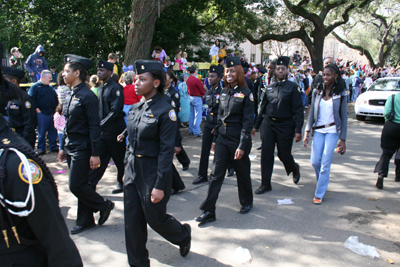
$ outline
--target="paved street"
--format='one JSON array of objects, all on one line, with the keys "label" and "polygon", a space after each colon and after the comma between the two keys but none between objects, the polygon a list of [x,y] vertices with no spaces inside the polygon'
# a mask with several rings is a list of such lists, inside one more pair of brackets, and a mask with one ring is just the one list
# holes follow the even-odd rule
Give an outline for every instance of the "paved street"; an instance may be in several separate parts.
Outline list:
[{"label": "paved street", "polygon": [[[207,185],[195,186],[190,182],[197,176],[201,139],[189,136],[187,128],[182,130],[184,146],[192,162],[188,171],[182,171],[181,166],[176,159],[174,161],[186,185],[186,190],[178,195],[172,196],[168,206],[168,212],[182,222],[190,223],[192,230],[192,250],[186,259],[179,256],[179,249],[169,243],[153,231],[149,230],[148,247],[152,266],[210,266],[214,267],[231,266],[383,266],[389,266],[387,259],[393,260],[396,265],[400,264],[400,245],[399,183],[394,183],[394,166],[392,161],[390,168],[390,175],[385,181],[384,190],[378,190],[375,185],[377,175],[372,172],[380,154],[380,138],[383,122],[379,120],[360,122],[356,121],[352,112],[349,119],[347,153],[342,156],[335,153],[333,161],[330,184],[322,205],[316,206],[312,202],[316,185],[315,173],[309,161],[311,149],[305,149],[299,142],[293,146],[294,159],[301,165],[301,179],[298,185],[293,184],[292,177],[286,177],[282,163],[276,157],[272,183],[273,191],[260,195],[254,195],[254,208],[249,214],[243,215],[238,213],[240,206],[237,193],[236,177],[226,178],[217,203],[217,221],[199,228],[193,218],[200,215],[199,205],[206,196]],[[98,186],[98,190],[102,195],[115,202],[116,206],[106,224],[72,237],[81,253],[85,266],[128,266],[125,250],[123,208],[123,194],[112,195],[111,191],[116,183],[116,166],[110,166]],[[67,165],[54,162],[56,154],[52,153],[44,156],[52,171],[67,169],[65,173],[55,175],[60,194],[60,206],[70,229],[74,226],[76,215],[76,198],[69,192]],[[360,242],[376,247],[382,258],[375,259],[358,255],[342,246],[348,236],[358,236]],[[255,149],[261,143],[258,134],[253,142],[252,178],[254,191],[260,184],[260,152]],[[252,261],[241,265],[239,255],[235,250],[240,246],[249,250],[252,256]],[[294,205],[277,205],[277,199],[291,198]]]}]

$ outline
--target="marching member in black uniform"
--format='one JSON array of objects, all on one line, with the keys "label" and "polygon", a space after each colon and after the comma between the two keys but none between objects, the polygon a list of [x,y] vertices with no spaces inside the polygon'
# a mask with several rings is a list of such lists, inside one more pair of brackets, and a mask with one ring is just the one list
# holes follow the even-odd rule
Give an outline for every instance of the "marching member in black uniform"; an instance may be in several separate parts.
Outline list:
[{"label": "marching member in black uniform", "polygon": [[[47,266],[62,267],[79,267],[83,266],[80,255],[74,243],[69,236],[66,224],[58,204],[58,197],[57,188],[53,177],[43,161],[36,155],[25,140],[7,127],[5,119],[0,114],[0,152],[0,227],[2,237],[0,243],[0,265],[4,267],[25,266],[34,266],[43,267]],[[4,101],[19,98],[15,93],[19,89],[15,86],[2,78],[0,67],[0,94]],[[0,58],[2,58],[2,44],[0,44]]]},{"label": "marching member in black uniform", "polygon": [[[222,89],[220,85],[221,78],[223,77],[223,73],[224,69],[220,64],[219,66],[211,66],[210,68],[208,77],[209,83],[212,87],[211,89],[206,92],[205,97],[206,102],[209,108],[209,113],[206,117],[206,121],[203,129],[202,146],[200,162],[199,163],[198,176],[193,182],[193,184],[199,184],[208,181],[208,168],[210,152],[212,143],[214,138],[213,131],[217,125],[219,104]],[[231,165],[230,168],[234,168]]]},{"label": "marching member in black uniform", "polygon": [[[166,75],[166,86],[165,95],[171,98],[174,103],[173,106],[175,110],[176,114],[177,114],[181,111],[180,104],[180,98],[179,93],[173,88],[172,83],[171,83],[173,79],[176,83],[176,78],[171,76],[174,74],[167,72]],[[191,162],[188,156],[181,143],[179,147],[181,149],[175,154],[178,160],[182,165],[182,170],[188,170],[190,162]],[[181,123],[180,122],[179,117],[177,117],[178,131],[179,131]]]},{"label": "marching member in black uniform", "polygon": [[291,153],[293,138],[294,136],[297,143],[301,140],[301,132],[304,120],[303,108],[300,90],[296,83],[287,80],[288,67],[290,58],[282,56],[277,61],[276,74],[278,82],[265,86],[264,91],[261,97],[258,115],[252,134],[253,136],[260,127],[262,142],[261,164],[262,184],[254,193],[259,194],[272,190],[271,183],[271,178],[273,169],[275,144],[277,145],[278,157],[284,164],[287,174],[293,173],[293,180],[296,185],[300,179],[300,166],[295,162]]},{"label": "marching member in black uniform", "polygon": [[124,183],[124,206],[126,243],[129,265],[144,267],[150,266],[148,252],[146,248],[147,236],[147,224],[158,233],[170,242],[180,247],[180,254],[184,257],[189,253],[191,241],[191,230],[188,224],[183,225],[173,217],[166,213],[166,206],[170,196],[172,179],[171,178],[177,116],[174,109],[161,98],[164,90],[165,76],[161,62],[141,60],[135,62],[137,74],[135,90],[138,95],[143,95],[142,101],[132,106],[127,117],[128,123],[127,131],[117,137],[120,141],[128,135],[129,144],[126,159],[126,165]]},{"label": "marching member in black uniform", "polygon": [[254,99],[253,95],[246,85],[243,69],[239,57],[228,57],[225,72],[224,82],[226,87],[221,93],[218,115],[218,123],[214,131],[214,141],[211,148],[215,151],[213,167],[207,196],[205,201],[201,204],[200,208],[204,213],[200,216],[194,219],[201,223],[211,222],[216,220],[215,213],[216,203],[224,178],[229,161],[233,159],[233,165],[236,172],[240,202],[241,206],[240,213],[244,214],[250,211],[253,206],[253,198],[250,174],[250,162],[249,155],[252,144],[250,133],[254,122]]},{"label": "marching member in black uniform", "polygon": [[97,74],[99,78],[103,83],[98,89],[99,106],[100,116],[100,127],[101,131],[100,138],[100,151],[101,167],[91,172],[91,175],[96,182],[97,183],[102,178],[110,160],[112,158],[118,171],[117,178],[118,183],[116,187],[112,192],[114,194],[123,192],[123,184],[122,179],[124,175],[124,159],[126,148],[126,143],[117,142],[117,137],[126,127],[123,110],[124,104],[124,96],[121,88],[111,77],[114,68],[114,64],[106,61],[100,60],[98,64]]},{"label": "marching member in black uniform", "polygon": [[[20,89],[21,99],[16,99],[9,101],[7,106],[8,124],[9,127],[25,139],[31,146],[33,148],[35,147],[36,135],[35,130],[38,123],[37,116],[36,107],[33,102],[31,97],[24,91]],[[19,83],[25,76],[25,71],[15,68],[7,67],[3,67],[3,74],[5,79],[19,87]]]},{"label": "marching member in black uniform", "polygon": [[92,61],[84,57],[73,55],[66,55],[63,75],[65,83],[72,86],[72,93],[67,98],[63,106],[63,114],[66,119],[63,149],[59,153],[59,161],[64,161],[66,157],[70,170],[69,185],[71,191],[78,199],[78,205],[76,225],[71,231],[71,234],[77,234],[85,230],[96,226],[95,225],[93,213],[100,210],[100,217],[98,222],[99,226],[105,223],[114,207],[114,203],[101,197],[95,190],[98,180],[94,177],[90,175],[91,171],[101,167],[100,158],[99,140],[100,136],[98,105],[98,101],[95,95],[85,84],[88,69],[93,65]]}]

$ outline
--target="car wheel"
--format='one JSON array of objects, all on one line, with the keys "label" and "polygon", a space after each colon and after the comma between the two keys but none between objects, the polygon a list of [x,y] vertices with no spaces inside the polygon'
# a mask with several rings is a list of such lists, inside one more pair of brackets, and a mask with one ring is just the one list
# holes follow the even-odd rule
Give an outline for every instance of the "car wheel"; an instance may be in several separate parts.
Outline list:
[{"label": "car wheel", "polygon": [[359,121],[365,121],[366,117],[367,116],[356,115],[356,119]]}]

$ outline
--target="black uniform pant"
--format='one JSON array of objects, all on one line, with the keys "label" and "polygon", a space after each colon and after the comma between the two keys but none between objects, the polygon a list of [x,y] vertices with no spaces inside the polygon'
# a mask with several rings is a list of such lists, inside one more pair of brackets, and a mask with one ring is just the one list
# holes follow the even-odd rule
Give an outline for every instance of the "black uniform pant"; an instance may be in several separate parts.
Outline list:
[{"label": "black uniform pant", "polygon": [[379,161],[376,165],[374,172],[384,177],[388,177],[388,172],[390,160],[395,152],[400,148],[400,134],[399,136],[400,128],[400,124],[389,121],[387,121],[384,126],[382,131],[381,140],[381,147],[383,151]]},{"label": "black uniform pant", "polygon": [[70,191],[78,198],[78,205],[76,225],[87,226],[95,223],[93,213],[99,211],[107,210],[107,204],[104,198],[99,195],[96,191],[96,186],[99,180],[94,179],[94,177],[89,174],[91,172],[90,165],[91,149],[87,149],[85,150],[75,150],[67,152],[66,157],[69,168],[70,169],[69,184]]},{"label": "black uniform pant", "polygon": [[176,191],[182,190],[185,186],[184,183],[181,178],[179,173],[176,168],[174,164],[172,162],[172,184],[171,188]]},{"label": "black uniform pant", "polygon": [[120,118],[115,121],[111,128],[106,129],[101,133],[100,140],[100,154],[101,166],[93,171],[92,169],[90,176],[93,176],[95,180],[100,180],[104,174],[108,166],[110,159],[112,158],[117,169],[117,179],[118,183],[123,184],[122,180],[124,175],[124,161],[126,149],[126,141],[118,142],[116,137],[123,132],[126,127],[124,119]]},{"label": "black uniform pant", "polygon": [[261,173],[262,179],[261,184],[264,186],[271,186],[271,178],[273,170],[274,162],[274,157],[275,145],[276,143],[279,158],[284,165],[287,175],[296,170],[297,166],[291,153],[292,153],[293,137],[294,139],[295,131],[294,122],[291,120],[280,122],[275,122],[271,121],[267,118],[264,118],[260,128],[262,141],[261,162]]},{"label": "black uniform pant", "polygon": [[26,141],[31,145],[32,149],[36,148],[35,147],[36,139],[36,132],[34,130],[26,135],[24,137],[24,127],[18,127],[20,128],[15,128],[16,133],[17,133],[21,136],[23,136]]},{"label": "black uniform pant", "polygon": [[215,154],[214,158],[213,169],[211,174],[207,197],[200,207],[201,210],[215,213],[216,206],[216,202],[224,180],[226,171],[229,161],[233,161],[233,167],[236,172],[239,198],[240,204],[243,206],[251,205],[253,202],[253,197],[250,173],[250,164],[249,153],[251,149],[251,140],[246,149],[242,158],[238,160],[233,160],[234,156],[240,142],[227,141],[225,137],[219,135],[216,142]]},{"label": "black uniform pant", "polygon": [[0,255],[0,266],[5,267],[48,267],[48,260],[45,249],[41,244],[37,245],[28,246],[24,249],[20,251]]},{"label": "black uniform pant", "polygon": [[181,146],[181,150],[179,154],[176,155],[176,157],[180,163],[184,166],[189,165],[191,161],[190,160],[185,150],[184,150],[183,146]]},{"label": "black uniform pant", "polygon": [[127,173],[124,183],[124,207],[125,229],[126,247],[129,265],[134,266],[146,267],[150,266],[148,251],[146,248],[147,236],[147,224],[155,231],[170,242],[176,245],[186,245],[190,238],[189,230],[172,216],[166,213],[167,205],[170,195],[171,181],[171,177],[167,177],[164,193],[164,197],[159,203],[151,203],[151,192],[154,186],[157,175],[157,158],[136,158],[127,165],[134,164],[135,180],[132,182],[130,175],[131,171]]},{"label": "black uniform pant", "polygon": [[[211,132],[212,131],[214,127],[210,124],[206,123],[203,128],[202,147],[201,152],[201,156],[199,164],[198,175],[204,177],[204,178],[208,177],[207,172],[208,174],[208,169],[210,152],[214,136]],[[228,169],[232,169],[233,165],[232,161],[229,161],[227,165]]]}]

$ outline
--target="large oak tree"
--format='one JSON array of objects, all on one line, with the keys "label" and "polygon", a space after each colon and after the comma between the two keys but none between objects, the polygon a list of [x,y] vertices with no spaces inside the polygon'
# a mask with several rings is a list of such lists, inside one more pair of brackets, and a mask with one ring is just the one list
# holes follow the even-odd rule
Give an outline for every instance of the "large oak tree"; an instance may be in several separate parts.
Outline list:
[{"label": "large oak tree", "polygon": [[260,10],[276,8],[275,16],[271,17],[263,16],[256,30],[252,32],[243,33],[249,41],[254,44],[260,44],[269,40],[274,40],[282,42],[297,38],[301,40],[309,51],[312,61],[312,65],[315,71],[321,70],[323,66],[323,54],[325,38],[335,29],[340,26],[348,23],[352,12],[359,12],[367,7],[372,0],[302,0],[298,1],[294,0],[283,0],[283,5],[278,1],[265,1],[259,6]]}]

